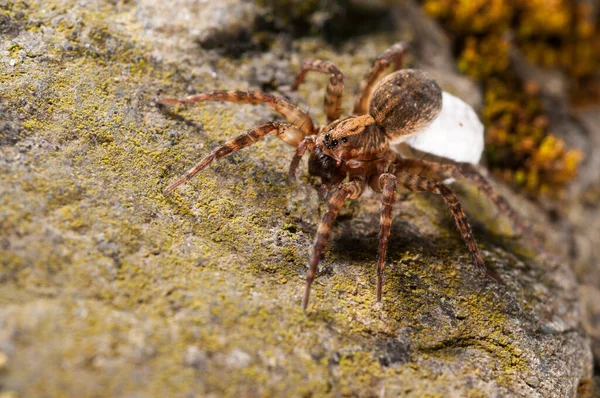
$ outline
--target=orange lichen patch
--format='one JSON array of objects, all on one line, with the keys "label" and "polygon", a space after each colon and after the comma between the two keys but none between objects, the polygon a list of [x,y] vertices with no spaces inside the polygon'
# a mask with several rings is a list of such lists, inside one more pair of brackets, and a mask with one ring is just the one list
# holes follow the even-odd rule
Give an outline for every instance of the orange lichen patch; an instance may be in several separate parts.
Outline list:
[{"label": "orange lichen patch", "polygon": [[[484,42],[490,36],[512,37],[517,45],[531,61],[541,66],[561,67],[570,75],[577,78],[592,75],[597,72],[597,62],[600,58],[600,40],[598,36],[598,27],[594,20],[592,6],[583,2],[575,5],[566,0],[553,0],[549,1],[535,0],[522,0],[512,1],[502,0],[465,2],[456,0],[425,0],[424,9],[430,15],[440,20],[447,29],[457,36],[458,41],[462,42],[470,36],[475,36]],[[487,54],[481,54],[482,58]]]},{"label": "orange lichen patch", "polygon": [[600,94],[597,76],[600,57],[600,37],[588,4],[573,4],[565,0],[531,1],[518,0],[510,2],[506,0],[464,2],[457,0],[425,0],[423,6],[428,14],[438,19],[447,30],[455,35],[459,70],[482,81],[485,92],[484,122],[487,128],[486,150],[490,167],[495,173],[508,181],[524,187],[528,194],[557,193],[576,176],[578,166],[583,156],[580,152],[564,148],[564,143],[552,134],[539,99],[536,83],[520,81],[510,69],[509,53],[512,45],[516,45],[530,62],[543,67],[562,68],[571,79],[572,97],[580,103]]},{"label": "orange lichen patch", "polygon": [[532,62],[542,66],[562,68],[573,77],[581,77],[596,73],[596,63],[599,56],[597,47],[594,52],[594,42],[598,45],[596,35],[597,29],[594,25],[590,6],[586,4],[575,5],[565,1],[555,0],[548,2],[537,1],[525,2],[521,5],[521,16],[522,22],[514,31],[518,45]]},{"label": "orange lichen patch", "polygon": [[[542,181],[552,181],[557,184],[565,184],[572,180],[576,175],[578,166],[583,157],[582,153],[572,150],[565,150],[563,141],[551,135],[544,138],[537,149],[532,156],[531,161],[534,166],[530,169],[532,174],[537,173]],[[534,189],[540,188],[541,193],[545,193],[551,189],[550,185],[536,184],[537,180],[531,183]]]},{"label": "orange lichen patch", "polygon": [[496,35],[489,35],[480,40],[473,36],[466,37],[465,45],[459,57],[458,65],[460,70],[476,78],[482,78],[490,76],[496,73],[502,73],[507,70],[509,63],[508,51],[510,46],[508,40]]},{"label": "orange lichen patch", "polygon": [[425,11],[430,15],[446,21],[451,30],[467,33],[484,33],[497,26],[507,24],[512,14],[512,11],[509,4],[506,0],[493,0],[489,1],[485,0],[466,1],[448,0],[425,0],[424,5]]},{"label": "orange lichen patch", "polygon": [[548,34],[560,34],[568,29],[572,18],[570,6],[565,1],[559,0],[530,0],[518,2],[518,7],[522,14],[520,18],[528,23],[520,25],[516,31],[521,36],[534,36]]},{"label": "orange lichen patch", "polygon": [[543,113],[541,104],[537,96],[537,88],[534,83],[526,82],[522,84],[514,80],[509,82],[496,78],[488,80],[483,117],[484,123],[488,126],[486,140],[486,151],[490,167],[497,176],[523,187],[530,194],[548,194],[555,193],[574,178],[583,156],[579,151],[571,150],[564,147],[564,142],[550,133],[548,120]]}]

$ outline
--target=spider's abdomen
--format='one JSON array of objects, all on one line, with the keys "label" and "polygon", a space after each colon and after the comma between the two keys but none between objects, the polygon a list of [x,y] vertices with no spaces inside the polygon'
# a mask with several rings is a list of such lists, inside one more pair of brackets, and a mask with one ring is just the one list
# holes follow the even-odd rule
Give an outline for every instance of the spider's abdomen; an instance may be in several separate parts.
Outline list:
[{"label": "spider's abdomen", "polygon": [[478,164],[484,149],[484,127],[475,111],[470,105],[458,98],[444,91],[442,110],[436,119],[429,125],[415,135],[408,138],[405,142],[410,147],[419,151],[459,162]]},{"label": "spider's abdomen", "polygon": [[435,79],[422,70],[406,69],[392,73],[384,78],[377,84],[372,97],[369,110],[370,115],[374,118],[377,124],[388,136],[393,141],[397,141],[402,137],[416,132],[422,129],[432,122],[438,115],[442,106],[442,91]]}]

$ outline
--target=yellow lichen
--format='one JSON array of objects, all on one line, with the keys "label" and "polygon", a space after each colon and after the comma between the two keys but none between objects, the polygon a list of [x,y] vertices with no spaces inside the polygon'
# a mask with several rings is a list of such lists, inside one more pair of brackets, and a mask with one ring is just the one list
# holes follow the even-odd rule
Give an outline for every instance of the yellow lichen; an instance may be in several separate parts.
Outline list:
[{"label": "yellow lichen", "polygon": [[556,194],[575,177],[583,155],[579,152],[563,148],[562,142],[553,135],[543,114],[536,89],[531,82],[519,82],[509,68],[509,55],[511,46],[518,46],[528,59],[542,67],[559,67],[565,70],[572,79],[572,86],[581,91],[573,95],[578,100],[591,94],[585,90],[593,89],[597,85],[589,84],[597,72],[597,66],[600,59],[600,44],[597,33],[599,27],[592,23],[590,7],[584,3],[574,6],[566,0],[509,2],[505,0],[466,2],[455,0],[425,0],[423,7],[431,15],[439,19],[452,34],[459,47],[458,66],[465,73],[481,80],[485,91],[484,121],[488,131],[486,150],[490,167],[500,177],[524,187],[529,194]]}]

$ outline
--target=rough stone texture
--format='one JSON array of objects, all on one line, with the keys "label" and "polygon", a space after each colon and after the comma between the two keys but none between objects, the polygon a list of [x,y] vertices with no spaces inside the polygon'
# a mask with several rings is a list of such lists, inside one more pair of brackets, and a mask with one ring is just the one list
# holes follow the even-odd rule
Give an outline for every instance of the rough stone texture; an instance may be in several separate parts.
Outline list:
[{"label": "rough stone texture", "polygon": [[[6,396],[302,396],[480,396],[565,397],[584,391],[591,377],[591,352],[583,328],[577,284],[568,266],[560,257],[536,256],[511,236],[510,229],[477,192],[467,186],[459,189],[487,263],[505,282],[500,285],[476,272],[441,200],[431,195],[402,194],[396,207],[383,305],[375,302],[375,264],[378,224],[378,197],[371,194],[345,207],[325,256],[307,313],[300,310],[306,264],[322,206],[306,178],[293,187],[286,184],[286,169],[294,150],[274,138],[218,162],[170,197],[160,191],[212,148],[249,127],[274,117],[265,107],[210,103],[191,108],[159,109],[153,102],[162,96],[180,96],[210,88],[280,87],[283,94],[304,57],[332,59],[347,75],[349,95],[371,59],[396,40],[414,38],[423,16],[408,3],[410,20],[400,35],[376,33],[351,39],[334,48],[319,38],[288,39],[275,37],[269,50],[231,58],[198,46],[206,26],[216,30],[216,44],[239,26],[252,33],[252,16],[260,10],[242,1],[228,1],[227,11],[245,18],[214,19],[223,12],[214,2],[178,1],[179,13],[168,2],[55,1],[0,2],[0,174],[0,387]],[[289,94],[320,121],[325,76],[310,75],[298,94]],[[545,220],[537,208],[498,186],[530,220]],[[456,86],[477,92],[471,82],[456,76]],[[535,226],[540,234],[553,235],[543,223]],[[413,56],[408,63],[418,66],[426,62]],[[345,109],[350,109],[351,95],[345,96]],[[450,72],[439,70],[440,82]]]},{"label": "rough stone texture", "polygon": [[[580,293],[584,307],[585,328],[592,339],[592,343],[595,361],[597,365],[596,376],[598,389],[600,378],[597,367],[600,363],[600,265],[600,169],[600,105],[594,104],[572,108],[568,92],[568,79],[562,73],[552,70],[543,70],[530,64],[518,51],[514,50],[511,56],[515,70],[522,79],[536,82],[540,88],[541,97],[553,132],[567,143],[569,147],[578,149],[585,155],[577,179],[569,187],[567,194],[559,201],[548,201],[540,203],[553,217],[548,222],[556,226],[555,232],[547,237],[553,242],[547,245],[549,250],[569,260],[580,285]],[[600,396],[600,389],[595,393]]]}]

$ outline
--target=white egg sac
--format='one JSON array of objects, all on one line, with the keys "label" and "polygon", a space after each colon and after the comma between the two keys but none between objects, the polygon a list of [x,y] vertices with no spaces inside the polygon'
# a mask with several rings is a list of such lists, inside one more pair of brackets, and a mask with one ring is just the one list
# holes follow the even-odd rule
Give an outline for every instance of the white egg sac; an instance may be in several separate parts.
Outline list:
[{"label": "white egg sac", "polygon": [[475,164],[479,163],[484,147],[484,127],[472,107],[460,99],[444,91],[442,97],[442,110],[436,119],[427,127],[402,142],[419,151],[446,158],[459,162],[465,162]]}]

